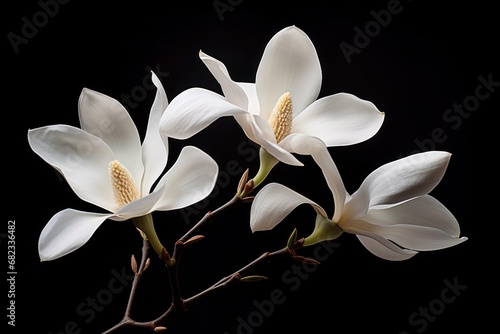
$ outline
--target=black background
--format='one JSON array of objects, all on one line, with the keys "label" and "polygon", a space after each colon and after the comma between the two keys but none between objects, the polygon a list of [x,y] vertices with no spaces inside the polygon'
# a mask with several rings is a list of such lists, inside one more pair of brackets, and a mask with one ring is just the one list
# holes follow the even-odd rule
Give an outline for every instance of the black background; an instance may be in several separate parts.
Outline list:
[{"label": "black background", "polygon": [[[136,93],[134,103],[125,104],[143,136],[154,92],[143,87],[152,68],[160,77],[170,100],[185,89],[197,86],[220,92],[220,87],[197,56],[200,49],[224,62],[234,80],[252,82],[265,45],[273,35],[286,26],[295,25],[308,34],[317,49],[323,72],[322,96],[345,91],[372,102],[387,114],[383,126],[373,138],[358,145],[330,149],[349,192],[353,192],[371,171],[383,164],[415,152],[434,149],[453,153],[447,173],[432,194],[455,214],[468,241],[451,249],[422,253],[405,262],[387,262],[368,253],[353,235],[344,234],[330,246],[333,251],[318,267],[306,267],[284,260],[261,267],[254,273],[268,276],[269,280],[235,286],[200,302],[169,326],[170,333],[241,333],[310,332],[343,333],[377,332],[390,333],[453,333],[470,327],[475,332],[489,332],[497,327],[498,277],[494,270],[498,263],[495,233],[498,229],[496,179],[498,85],[465,115],[449,120],[442,118],[453,105],[473,101],[481,77],[498,83],[498,16],[494,7],[485,1],[441,5],[428,1],[400,1],[399,12],[347,61],[340,47],[342,42],[355,46],[356,27],[364,30],[374,18],[370,11],[385,10],[392,1],[374,1],[370,3],[273,2],[223,1],[231,8],[219,14],[211,1],[181,3],[169,1],[108,3],[89,1],[73,1],[51,8],[53,16],[38,22],[37,32],[15,49],[7,36],[20,35],[27,21],[41,20],[42,1],[9,2],[3,10],[5,68],[3,103],[4,198],[2,248],[7,259],[7,221],[16,220],[16,327],[8,326],[8,332],[67,333],[100,333],[121,320],[128,297],[131,253],[140,258],[141,240],[130,223],[105,222],[85,246],[61,259],[40,264],[37,249],[38,235],[52,215],[65,208],[93,211],[100,210],[80,200],[56,172],[31,150],[27,141],[27,129],[54,124],[78,125],[77,100],[84,86],[123,101],[122,96]],[[252,234],[248,224],[249,204],[228,213],[202,232],[207,238],[187,249],[181,268],[182,290],[185,297],[195,294],[265,252],[283,247],[294,226],[303,238],[312,229],[314,214],[309,207],[298,207],[278,228],[269,232]],[[212,196],[192,208],[186,221],[186,211],[153,214],[160,237],[168,248],[207,211],[215,209],[233,196],[239,177],[227,164],[255,173],[259,162],[253,156],[256,150],[231,118],[218,120],[207,129],[185,141],[170,140],[169,167],[185,144],[199,146],[218,162],[222,174]],[[154,256],[140,286],[133,314],[138,321],[153,320],[167,309],[170,300],[168,275],[160,260]],[[266,181],[281,182],[321,204],[329,212],[333,212],[330,194],[317,167],[309,157],[298,157],[307,165],[301,168],[278,164]],[[281,298],[263,313],[255,304],[268,304],[273,291],[281,293]],[[110,297],[96,311],[90,311],[89,299]],[[462,286],[453,301],[447,300],[455,294],[445,290],[451,282]],[[409,319],[414,313],[430,307],[431,318],[417,316],[412,323]],[[122,286],[114,281],[116,273],[126,273]],[[110,281],[122,291],[109,294]],[[314,256],[314,248],[302,250],[301,255]],[[9,301],[5,284],[3,312]],[[445,137],[433,138],[433,131],[442,131]]]}]

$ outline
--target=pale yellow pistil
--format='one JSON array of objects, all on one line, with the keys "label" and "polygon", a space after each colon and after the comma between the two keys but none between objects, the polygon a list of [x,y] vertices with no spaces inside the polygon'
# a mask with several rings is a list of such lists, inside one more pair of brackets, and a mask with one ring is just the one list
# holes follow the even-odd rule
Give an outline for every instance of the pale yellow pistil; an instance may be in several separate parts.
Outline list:
[{"label": "pale yellow pistil", "polygon": [[127,168],[123,165],[117,160],[114,160],[109,163],[109,176],[112,188],[115,201],[118,206],[118,209],[140,198],[140,194],[138,190],[133,177]]},{"label": "pale yellow pistil", "polygon": [[[272,129],[277,143],[281,142],[286,137],[291,133],[292,128],[293,114],[291,92],[286,92],[280,96],[268,120],[268,123]],[[256,175],[252,180],[251,187],[248,187],[240,193],[240,197],[242,198],[246,196],[262,182],[267,176],[273,167],[277,164],[279,160],[268,152],[262,147],[259,149],[260,164],[259,169]]]},{"label": "pale yellow pistil", "polygon": [[291,92],[287,92],[280,96],[269,118],[268,123],[273,130],[277,143],[278,143],[291,133],[293,116]]},{"label": "pale yellow pistil", "polygon": [[[117,210],[126,205],[136,200],[140,199],[140,194],[133,177],[129,170],[117,160],[114,160],[109,163],[109,176],[115,201],[118,206]],[[151,213],[146,214],[141,216],[135,217],[131,219],[134,224],[146,237],[158,255],[164,260],[167,265],[174,265],[168,253],[161,243],[157,235],[155,230]]]}]

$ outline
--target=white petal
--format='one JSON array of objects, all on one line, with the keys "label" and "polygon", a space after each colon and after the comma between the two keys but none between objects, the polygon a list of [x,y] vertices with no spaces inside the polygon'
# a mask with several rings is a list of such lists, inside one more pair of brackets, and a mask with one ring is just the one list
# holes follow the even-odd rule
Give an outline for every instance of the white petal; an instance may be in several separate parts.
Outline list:
[{"label": "white petal", "polygon": [[403,225],[395,225],[390,227],[385,227],[381,229],[380,234],[384,237],[394,242],[402,247],[418,251],[432,251],[451,247],[459,244],[467,240],[467,237],[458,238],[448,234],[441,230],[435,228],[423,226]]},{"label": "white petal", "polygon": [[419,253],[414,251],[404,250],[389,248],[383,244],[376,240],[372,238],[359,235],[357,235],[358,239],[365,247],[369,251],[376,256],[386,260],[395,261],[401,261],[406,260]]},{"label": "white petal", "polygon": [[110,147],[114,154],[116,159],[120,161],[130,172],[138,184],[143,176],[142,152],[139,134],[134,123],[126,109],[116,100],[108,96],[92,90],[84,88],[81,93],[78,106],[81,128],[101,139]]},{"label": "white petal", "polygon": [[[359,239],[367,249],[375,255],[390,260],[404,260],[416,254],[417,252],[413,250],[404,249],[385,238],[375,226],[363,220],[357,219],[359,220],[342,221],[338,224],[344,232],[357,235]],[[373,240],[369,240],[362,237],[365,236]]]},{"label": "white petal", "polygon": [[101,207],[112,212],[116,205],[109,180],[108,165],[114,158],[113,153],[107,145],[100,139],[78,128],[65,125],[55,125],[29,130],[28,135],[28,140],[32,150],[48,163],[61,172],[74,192],[83,200]]},{"label": "white petal", "polygon": [[47,261],[56,259],[68,254],[83,246],[91,237],[100,225],[112,215],[85,212],[69,209],[65,209],[53,216],[44,228],[41,233],[38,244],[39,254],[42,261]]},{"label": "white petal", "polygon": [[432,196],[428,195],[424,195],[409,200],[386,208],[382,206],[374,207],[368,210],[369,221],[378,225],[388,226],[396,224],[406,224],[429,227],[438,229],[452,236],[457,237],[460,235],[460,227],[458,222],[451,212],[445,206]]},{"label": "white petal", "polygon": [[364,215],[371,206],[396,203],[427,194],[440,182],[446,170],[451,154],[447,152],[439,151],[428,151],[400,159],[384,165],[380,167],[370,174],[363,182],[359,189],[352,196],[352,200],[347,203],[345,208],[353,218]]},{"label": "white petal", "polygon": [[324,143],[317,138],[299,134],[291,134],[280,143],[283,147],[291,152],[306,155],[311,155],[322,171],[326,181],[332,193],[335,206],[335,213],[332,219],[335,222],[339,220],[342,214],[344,204],[348,195],[339,172]]},{"label": "white petal", "polygon": [[177,160],[174,164],[161,179],[155,190],[163,194],[153,209],[161,211],[179,209],[193,204],[207,197],[213,191],[218,174],[218,167],[215,161],[208,155],[196,147],[190,146],[185,146],[182,150]]},{"label": "white petal", "polygon": [[142,146],[142,156],[144,167],[144,173],[142,181],[141,190],[142,196],[146,196],[150,191],[153,184],[162,173],[167,163],[168,147],[168,140],[163,141],[159,131],[159,124],[162,115],[168,105],[168,98],[161,82],[157,76],[152,71],[152,81],[157,88],[157,90],[149,116],[147,131]]},{"label": "white petal", "polygon": [[277,159],[282,162],[293,166],[303,166],[303,163],[299,161],[299,160],[286,150],[272,142],[268,141],[264,141],[260,143],[259,143],[265,150]]},{"label": "white petal", "polygon": [[460,233],[459,225],[454,216],[439,202],[431,196],[425,195],[385,209],[369,209],[367,216],[362,219],[374,225],[372,230],[387,239],[391,240],[402,247],[420,251],[427,251],[447,248],[463,242],[466,238],[458,238]]},{"label": "white petal", "polygon": [[295,166],[302,166],[303,164],[299,160],[286,150],[276,143],[276,140],[273,131],[269,125],[263,118],[258,115],[246,114],[242,115],[236,115],[235,118],[242,128],[248,138],[262,147],[277,159],[287,164]]},{"label": "white petal", "polygon": [[205,89],[199,88],[191,88],[182,92],[171,101],[160,121],[160,133],[165,137],[170,137],[178,139],[185,139],[190,137],[199,132],[221,117],[228,116],[234,116],[248,113],[247,111],[229,102],[223,97],[215,93]]},{"label": "white petal", "polygon": [[314,202],[294,191],[280,184],[274,183],[270,183],[262,188],[255,197],[250,212],[250,227],[253,232],[258,231],[269,230],[273,228],[278,224],[292,211],[298,206],[302,204],[311,204],[317,213],[325,217],[326,217],[325,211],[318,205]]},{"label": "white petal", "polygon": [[256,85],[253,83],[248,83],[238,82],[237,84],[242,88],[246,95],[248,100],[248,107],[245,109],[252,114],[256,115],[260,115],[260,110],[259,103],[256,90]]},{"label": "white petal", "polygon": [[114,220],[117,216],[120,220],[124,220],[133,218],[143,216],[154,211],[156,206],[163,194],[154,191],[149,194],[122,207],[119,210],[115,211],[115,215]]},{"label": "white petal", "polygon": [[257,92],[260,105],[260,115],[267,120],[280,96],[286,92],[290,92],[292,96],[294,116],[303,110],[317,98],[321,88],[322,75],[319,60],[314,45],[306,34],[294,25],[281,30],[274,36],[270,40],[265,49],[257,71],[256,80]]},{"label": "white petal", "polygon": [[270,141],[276,144],[276,141],[274,133],[272,129],[268,123],[258,115],[248,114],[239,114],[234,116],[235,119],[241,127],[247,137],[251,140],[259,144],[265,141]]},{"label": "white petal", "polygon": [[343,93],[333,94],[315,101],[293,120],[292,132],[305,134],[317,137],[324,141],[328,147],[337,146],[350,145],[365,141],[375,135],[382,125],[384,118],[384,113],[380,112],[373,103],[360,99],[354,95]]},{"label": "white petal", "polygon": [[201,59],[219,83],[222,89],[224,95],[230,103],[234,104],[239,107],[246,110],[248,106],[248,100],[246,95],[242,88],[235,82],[231,78],[224,64],[218,60],[200,51],[199,54],[200,59]]},{"label": "white petal", "polygon": [[424,226],[408,225],[410,224],[402,225],[397,224],[389,226],[381,226],[373,224],[369,221],[370,217],[367,216],[362,219],[351,221],[347,224],[339,224],[345,232],[368,236],[372,237],[386,246],[409,249],[416,251],[428,251],[441,249],[451,247],[468,239],[466,238],[456,238],[438,229]]}]

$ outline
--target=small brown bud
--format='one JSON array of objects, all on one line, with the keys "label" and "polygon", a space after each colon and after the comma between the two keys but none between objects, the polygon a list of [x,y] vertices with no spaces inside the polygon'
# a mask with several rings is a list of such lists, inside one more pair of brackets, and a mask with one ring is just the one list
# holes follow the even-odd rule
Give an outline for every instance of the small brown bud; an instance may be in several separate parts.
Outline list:
[{"label": "small brown bud", "polygon": [[314,259],[301,256],[297,255],[295,255],[291,257],[291,258],[299,262],[306,264],[320,264],[320,262]]},{"label": "small brown bud", "polygon": [[174,266],[175,262],[175,260],[171,258],[171,257],[167,250],[163,247],[162,250],[161,258],[163,262],[168,266],[166,267],[170,267]]},{"label": "small brown bud", "polygon": [[137,275],[138,271],[138,268],[136,259],[134,255],[132,253],[131,260],[131,267],[133,272]]},{"label": "small brown bud", "polygon": [[147,258],[146,263],[145,261],[145,265],[143,271],[144,271],[149,267],[150,263],[150,258]]},{"label": "small brown bud", "polygon": [[140,229],[136,227],[137,231],[139,232],[141,236],[144,240],[148,240],[148,239],[145,233]]},{"label": "small brown bud", "polygon": [[160,333],[162,332],[166,332],[167,330],[167,328],[163,326],[158,326],[154,328],[154,332]]},{"label": "small brown bud", "polygon": [[238,194],[242,194],[241,193],[244,189],[245,184],[246,184],[248,179],[249,169],[247,168],[245,172],[243,174],[239,182],[237,190]]},{"label": "small brown bud", "polygon": [[259,275],[251,275],[249,276],[241,277],[240,280],[242,282],[254,282],[262,280],[267,280],[267,277]]},{"label": "small brown bud", "polygon": [[296,242],[297,240],[297,229],[294,229],[288,240],[287,244],[287,248],[291,249]]},{"label": "small brown bud", "polygon": [[243,191],[239,193],[241,198],[243,198],[247,196],[249,194],[254,190],[254,186],[255,184],[253,179],[251,179],[247,182],[246,182],[243,188]]},{"label": "small brown bud", "polygon": [[184,241],[184,245],[188,245],[199,241],[205,238],[203,235],[196,235],[192,237],[185,242]]},{"label": "small brown bud", "polygon": [[303,248],[303,244],[305,239],[303,238],[302,238],[298,240],[293,243],[291,247],[288,247],[294,251],[298,250],[299,249]]}]

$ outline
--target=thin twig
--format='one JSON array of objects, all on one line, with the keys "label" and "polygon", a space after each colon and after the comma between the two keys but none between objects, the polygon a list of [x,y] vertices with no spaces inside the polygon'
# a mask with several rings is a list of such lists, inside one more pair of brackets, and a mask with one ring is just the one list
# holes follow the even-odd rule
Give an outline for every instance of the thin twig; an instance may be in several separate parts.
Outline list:
[{"label": "thin twig", "polygon": [[[165,326],[168,322],[175,318],[176,315],[180,313],[185,312],[194,304],[211,295],[241,281],[241,279],[256,267],[274,260],[288,256],[293,257],[295,254],[295,250],[286,247],[277,251],[264,253],[257,258],[234,273],[223,278],[208,288],[189,298],[182,300],[182,307],[176,307],[172,304],[167,311],[155,320],[144,322],[135,322],[130,320],[120,326],[120,323],[112,329],[117,329],[121,327],[129,326],[148,329],[153,331],[156,328]],[[104,333],[110,333],[113,331],[111,330]]]},{"label": "thin twig", "polygon": [[133,300],[134,300],[139,282],[145,269],[147,268],[146,265],[148,261],[150,245],[147,239],[143,239],[142,254],[141,261],[138,270],[135,274],[128,302],[125,313],[125,318],[130,318],[131,316]]},{"label": "thin twig", "polygon": [[[235,206],[243,203],[243,200],[236,194],[233,198],[214,211],[210,211],[205,214],[203,218],[199,221],[185,234],[178,240],[184,244],[188,239],[194,235],[197,230],[213,221],[219,216]],[[174,251],[174,259],[175,257],[175,249]]]},{"label": "thin twig", "polygon": [[[132,318],[131,319],[133,301],[134,301],[139,283],[143,273],[147,268],[149,264],[149,256],[150,244],[147,239],[143,238],[142,252],[141,261],[138,269],[134,271],[134,275],[135,274],[130,293],[124,316],[121,321],[114,326],[103,333],[106,334],[111,333],[120,328],[130,326],[138,326]],[[141,325],[137,327],[142,327]]]},{"label": "thin twig", "polygon": [[256,259],[231,275],[225,277],[210,287],[192,297],[185,299],[182,298],[179,279],[179,266],[182,255],[187,245],[194,240],[199,240],[203,238],[202,236],[194,236],[199,229],[211,223],[218,217],[238,205],[252,201],[252,197],[240,197],[242,184],[246,185],[246,180],[248,173],[247,171],[243,176],[235,196],[216,210],[207,212],[198,222],[175,243],[172,258],[165,248],[163,253],[160,257],[167,267],[170,280],[172,298],[170,306],[161,316],[154,320],[145,322],[138,322],[133,320],[131,316],[132,305],[137,289],[140,276],[145,268],[146,255],[149,251],[149,242],[147,242],[147,248],[143,245],[143,254],[139,271],[134,280],[125,314],[122,320],[117,324],[102,334],[108,334],[125,327],[132,327],[148,329],[156,332],[166,330],[165,324],[174,318],[176,314],[186,312],[189,307],[208,296],[234,283],[239,282],[242,276],[246,274],[258,265],[285,255],[293,255],[294,251],[286,247],[278,251],[270,253],[264,253]]}]

